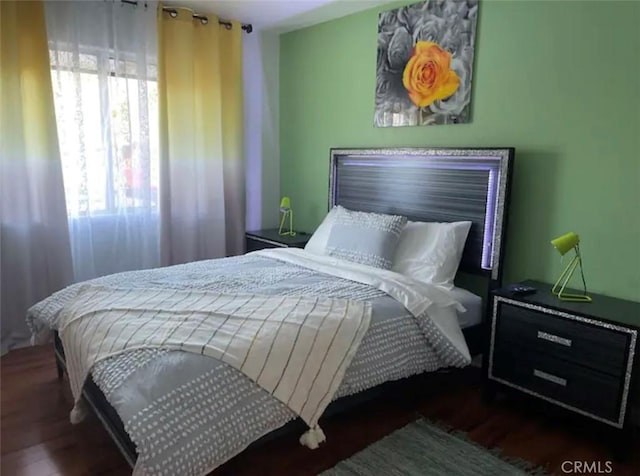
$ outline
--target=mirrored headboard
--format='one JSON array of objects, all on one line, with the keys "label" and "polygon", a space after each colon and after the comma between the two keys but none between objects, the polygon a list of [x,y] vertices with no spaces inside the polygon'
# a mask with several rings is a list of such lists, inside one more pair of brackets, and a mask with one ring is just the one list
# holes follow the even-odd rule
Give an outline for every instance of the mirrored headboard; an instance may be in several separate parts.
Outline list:
[{"label": "mirrored headboard", "polygon": [[403,215],[413,221],[438,222],[471,221],[472,225],[466,244],[460,267],[460,271],[487,276],[501,283],[502,273],[502,264],[509,192],[515,148],[439,148],[435,149],[413,148],[384,149],[331,149],[329,207],[340,205],[353,210]]}]

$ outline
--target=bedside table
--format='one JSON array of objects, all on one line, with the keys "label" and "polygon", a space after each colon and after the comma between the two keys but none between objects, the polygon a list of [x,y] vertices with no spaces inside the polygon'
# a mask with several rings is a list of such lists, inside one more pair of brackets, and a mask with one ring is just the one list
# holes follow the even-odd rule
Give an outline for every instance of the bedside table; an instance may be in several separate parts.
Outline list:
[{"label": "bedside table", "polygon": [[490,345],[487,364],[487,385],[489,395],[501,386],[512,388],[618,429],[628,428],[628,406],[633,389],[632,382],[640,316],[640,303],[592,294],[593,303],[573,303],[560,300],[550,292],[551,285],[534,281],[522,283],[537,288],[537,293],[529,295],[514,295],[502,288],[493,292]]},{"label": "bedside table", "polygon": [[246,251],[249,252],[267,248],[287,247],[305,248],[304,247],[311,237],[311,235],[303,232],[296,232],[296,236],[280,235],[279,236],[278,229],[264,229],[266,230],[248,231],[245,233]]}]

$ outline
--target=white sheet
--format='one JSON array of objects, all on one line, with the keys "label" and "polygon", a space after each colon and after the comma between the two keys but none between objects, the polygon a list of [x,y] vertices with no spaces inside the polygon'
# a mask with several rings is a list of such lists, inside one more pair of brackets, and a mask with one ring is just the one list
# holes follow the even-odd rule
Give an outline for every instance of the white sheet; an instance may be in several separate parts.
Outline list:
[{"label": "white sheet", "polygon": [[405,306],[415,317],[426,313],[443,335],[467,361],[471,361],[469,350],[456,317],[456,311],[464,311],[465,309],[460,302],[456,300],[448,290],[419,281],[389,270],[378,269],[373,267],[354,263],[334,257],[314,255],[301,249],[289,248],[281,249],[266,249],[254,252],[255,254],[302,266],[309,269],[373,286],[383,291]]},{"label": "white sheet", "polygon": [[458,323],[462,329],[481,323],[483,310],[483,304],[482,297],[462,288],[455,287],[450,291],[453,297],[466,308],[466,312],[457,312]]}]

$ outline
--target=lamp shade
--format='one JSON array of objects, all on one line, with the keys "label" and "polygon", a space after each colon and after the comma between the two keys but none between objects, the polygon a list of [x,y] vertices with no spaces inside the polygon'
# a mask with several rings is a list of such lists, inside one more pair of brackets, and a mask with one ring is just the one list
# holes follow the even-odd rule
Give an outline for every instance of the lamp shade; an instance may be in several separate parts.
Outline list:
[{"label": "lamp shade", "polygon": [[285,196],[281,198],[280,209],[283,211],[288,210],[291,208],[290,199],[288,196]]},{"label": "lamp shade", "polygon": [[574,248],[579,242],[579,237],[575,232],[570,232],[563,235],[552,240],[551,243],[558,251],[562,255],[566,254],[570,250]]}]

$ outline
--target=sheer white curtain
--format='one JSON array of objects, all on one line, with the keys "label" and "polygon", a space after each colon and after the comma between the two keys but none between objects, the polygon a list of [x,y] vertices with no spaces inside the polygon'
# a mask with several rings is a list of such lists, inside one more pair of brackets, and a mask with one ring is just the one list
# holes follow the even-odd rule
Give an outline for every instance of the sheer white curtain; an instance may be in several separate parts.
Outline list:
[{"label": "sheer white curtain", "polygon": [[155,2],[141,2],[136,6],[109,1],[46,1],[46,17],[57,125],[60,147],[75,280],[79,281],[116,272],[159,266],[158,181],[157,33]]}]

